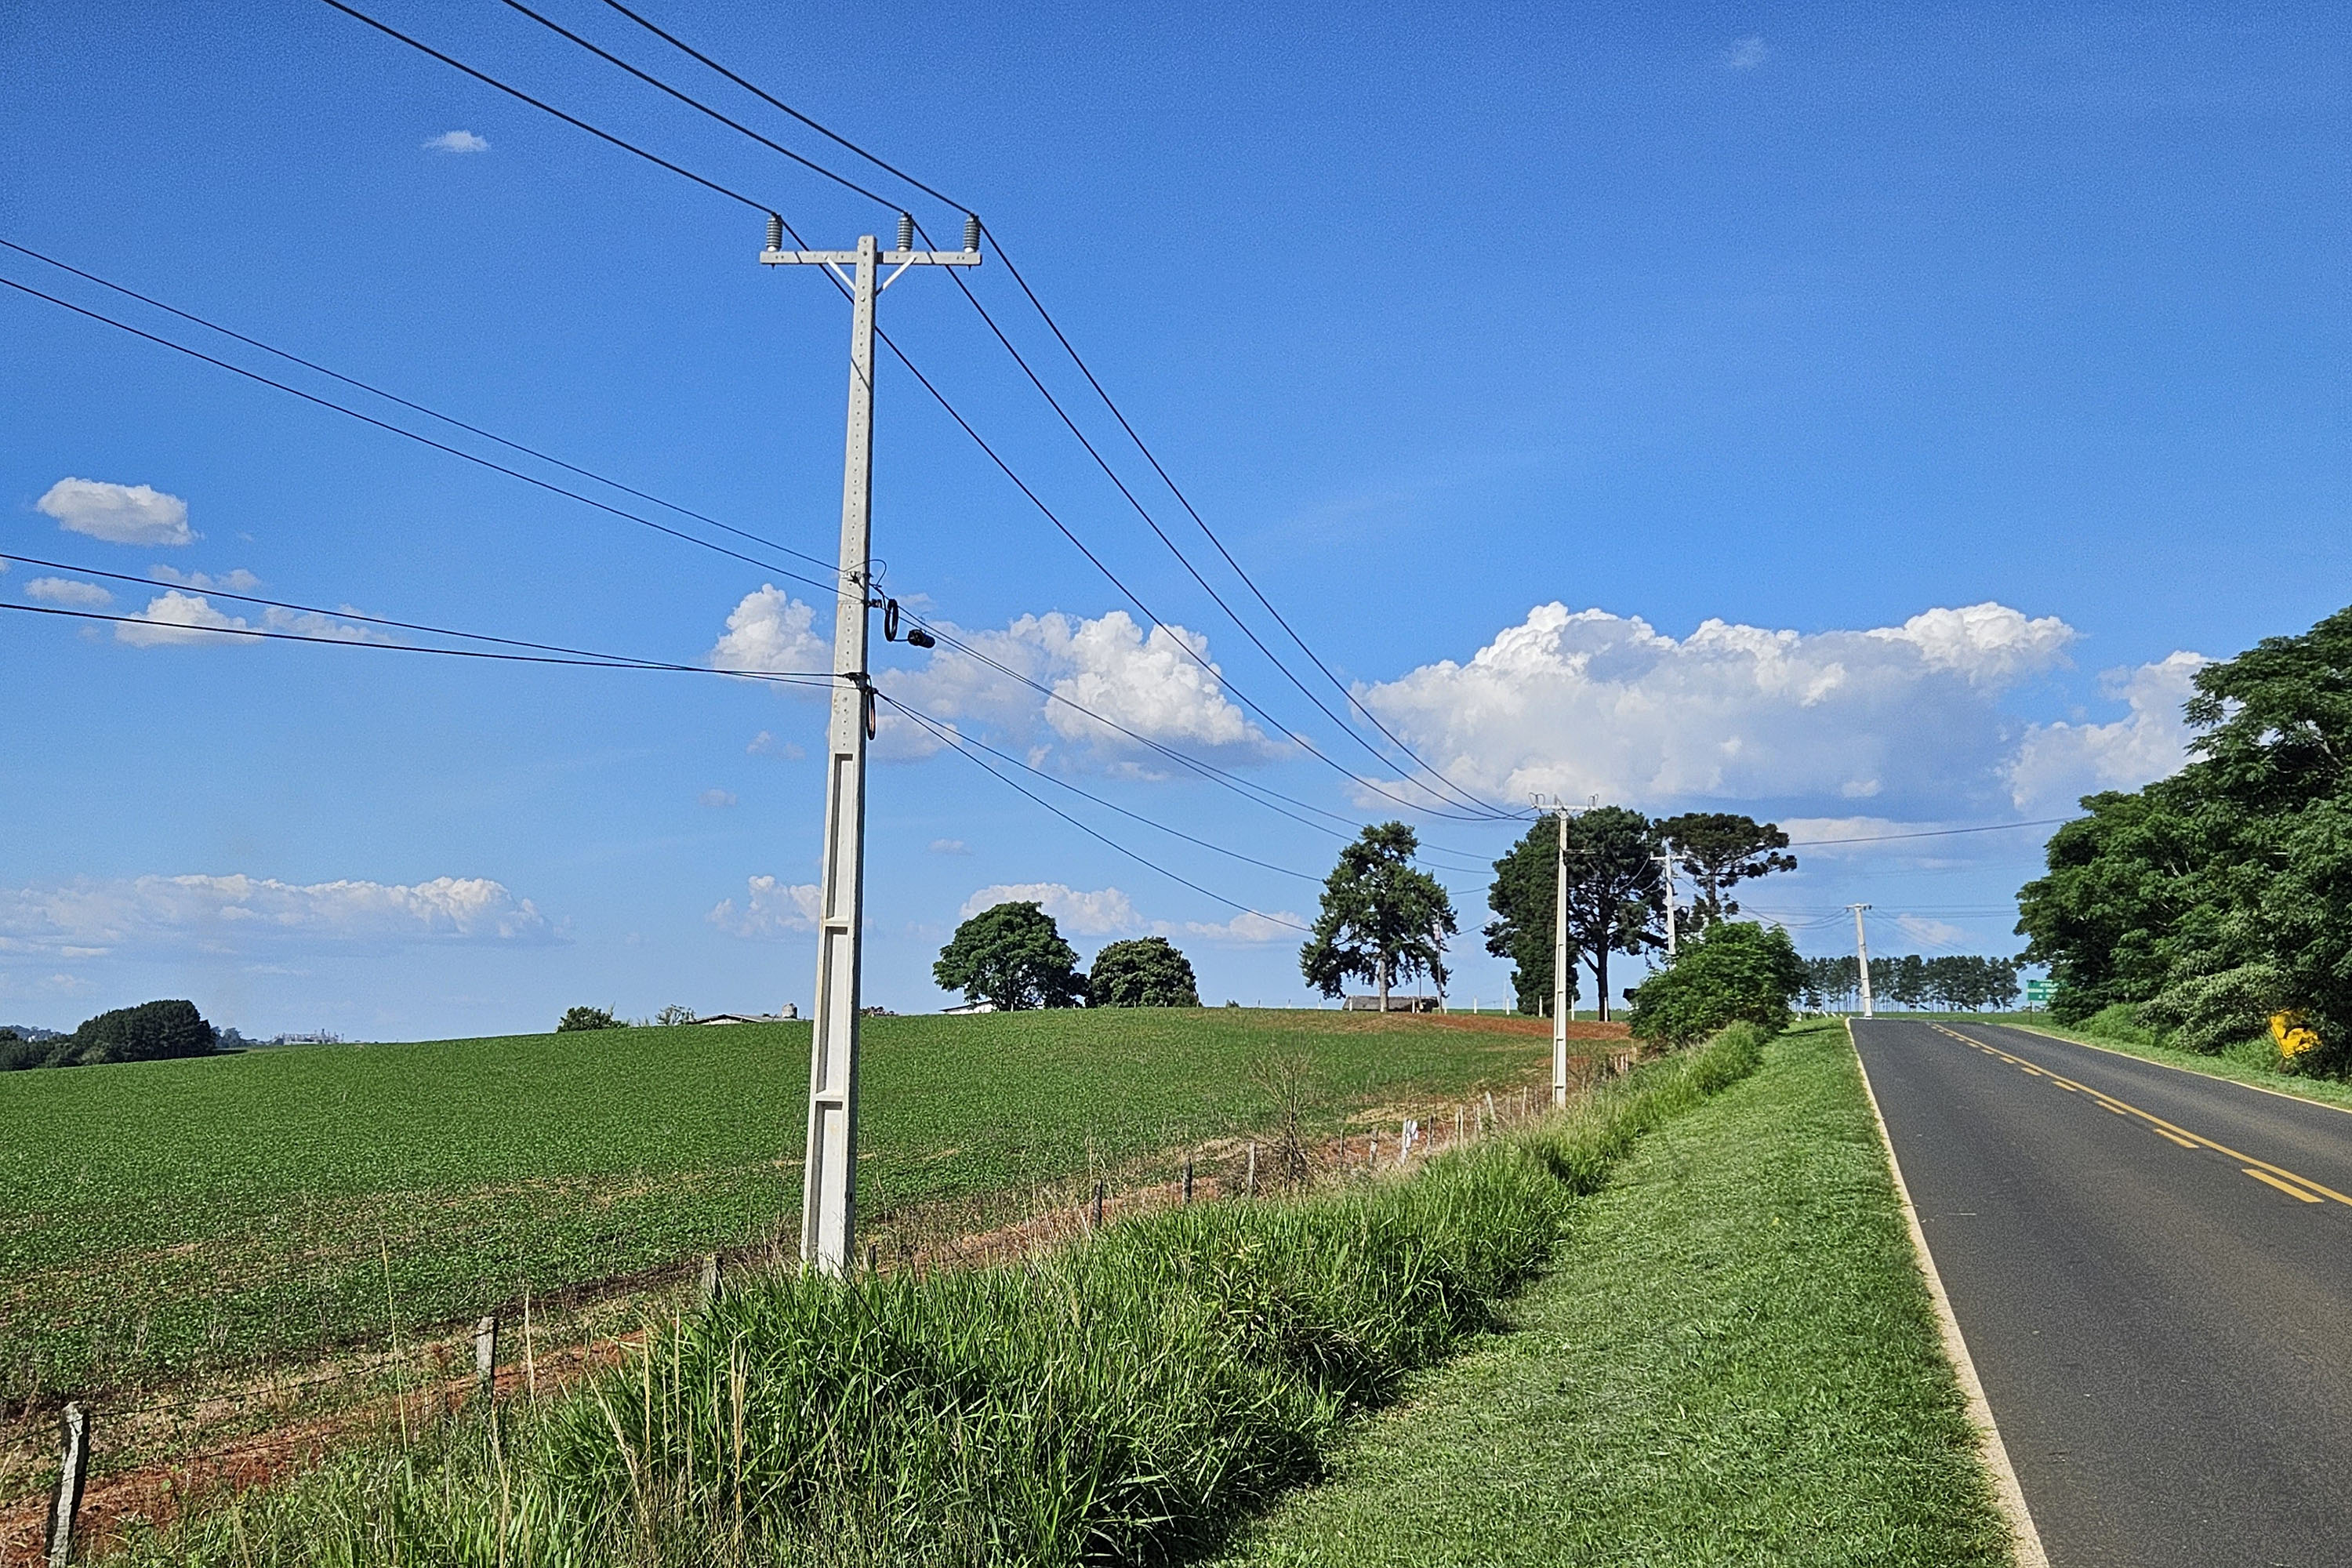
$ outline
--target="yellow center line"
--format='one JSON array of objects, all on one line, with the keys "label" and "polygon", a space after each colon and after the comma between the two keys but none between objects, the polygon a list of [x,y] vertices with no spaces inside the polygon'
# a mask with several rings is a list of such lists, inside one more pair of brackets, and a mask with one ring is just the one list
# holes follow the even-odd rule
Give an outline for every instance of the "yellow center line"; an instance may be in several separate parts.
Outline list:
[{"label": "yellow center line", "polygon": [[2159,1136],[2167,1139],[2181,1147],[2188,1149],[2195,1149],[2200,1146],[2187,1138],[2180,1137],[2161,1128],[2150,1129]]},{"label": "yellow center line", "polygon": [[2313,1202],[2313,1192],[2351,1207],[2352,1197],[2283,1167],[2242,1152],[2090,1087],[2065,1078],[1988,1044],[1974,1040],[1937,1023],[1929,1026],[1962,1043],[1978,1045],[1998,1058],[2046,1077],[2063,1089],[2084,1093],[2109,1109],[2137,1118],[2187,1147],[2203,1147],[2239,1163],[2245,1173]]},{"label": "yellow center line", "polygon": [[2315,1204],[2322,1201],[2320,1197],[2252,1166],[2242,1168],[2244,1173],[2308,1204]]}]

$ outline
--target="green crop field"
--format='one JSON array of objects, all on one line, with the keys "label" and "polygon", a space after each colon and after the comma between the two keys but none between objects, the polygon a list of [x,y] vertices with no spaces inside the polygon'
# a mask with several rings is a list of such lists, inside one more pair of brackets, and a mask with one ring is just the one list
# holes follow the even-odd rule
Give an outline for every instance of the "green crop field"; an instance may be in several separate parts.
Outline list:
[{"label": "green crop field", "polygon": [[[458,1321],[513,1296],[627,1275],[796,1229],[808,1036],[805,1025],[669,1028],[257,1051],[219,1058],[0,1075],[0,1398],[167,1382],[257,1361],[306,1362],[325,1349]],[[1136,1172],[1152,1155],[1268,1125],[1273,1110],[1249,1068],[1273,1053],[1310,1059],[1321,1128],[1369,1106],[1437,1100],[1543,1073],[1549,1042],[1486,1024],[1297,1011],[1209,1009],[872,1019],[866,1032],[861,1213],[1013,1190],[1103,1170]]]}]

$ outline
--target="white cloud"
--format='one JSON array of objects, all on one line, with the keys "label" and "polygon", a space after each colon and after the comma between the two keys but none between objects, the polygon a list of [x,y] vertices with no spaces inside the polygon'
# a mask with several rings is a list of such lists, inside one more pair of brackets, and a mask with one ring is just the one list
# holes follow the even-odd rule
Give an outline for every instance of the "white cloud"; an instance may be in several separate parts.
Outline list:
[{"label": "white cloud", "polygon": [[[958,640],[1066,700],[1049,702],[1036,689],[955,648],[943,648],[919,669],[893,671],[880,679],[888,693],[937,721],[987,721],[1022,737],[1050,737],[1082,744],[1089,752],[1129,760],[1150,754],[1135,742],[1077,710],[1081,707],[1153,742],[1238,756],[1274,756],[1278,749],[1225,694],[1206,638],[1181,626],[1145,629],[1123,610],[1091,620],[1056,613],[1022,616],[1002,632],[956,633]],[[926,736],[907,747],[919,754],[938,747]]]},{"label": "white cloud", "polygon": [[964,840],[942,837],[932,840],[928,847],[929,853],[950,856],[966,856],[971,852]]},{"label": "white cloud", "polygon": [[723,900],[705,917],[712,923],[738,936],[747,938],[773,938],[815,931],[822,908],[820,887],[815,884],[784,885],[772,876],[754,876],[748,879],[746,901],[740,909],[732,899]]},{"label": "white cloud", "polygon": [[1142,930],[1143,924],[1127,894],[1114,887],[1085,892],[1060,883],[1000,884],[978,889],[968,898],[960,910],[959,919],[967,919],[996,905],[1011,902],[1035,902],[1069,934],[1094,937]]},{"label": "white cloud", "polygon": [[[727,618],[727,628],[711,649],[709,659],[712,668],[772,673],[824,674],[834,668],[831,643],[814,633],[814,606],[792,598],[772,585],[766,585],[744,597]],[[821,697],[826,694],[823,686],[802,689]]]},{"label": "white cloud", "polygon": [[261,579],[247,569],[237,568],[216,576],[201,572],[184,573],[166,564],[155,564],[149,569],[148,575],[152,580],[199,591],[223,591],[232,593],[248,593],[261,585]]},{"label": "white cloud", "polygon": [[114,543],[183,546],[201,537],[189,529],[184,500],[145,485],[130,486],[68,477],[57,482],[36,502],[37,510],[58,520],[62,529]]},{"label": "white cloud", "polygon": [[800,744],[787,741],[780,741],[770,731],[761,730],[746,747],[747,755],[774,755],[788,761],[799,760],[806,755]]},{"label": "white cloud", "polygon": [[421,145],[426,150],[448,153],[477,153],[488,151],[490,144],[486,139],[467,130],[451,130],[430,139]]},{"label": "white cloud", "polygon": [[727,808],[735,806],[738,803],[738,797],[734,793],[717,788],[710,788],[701,793],[698,798],[700,805],[712,808]]},{"label": "white cloud", "polygon": [[530,941],[549,938],[548,922],[533,905],[494,880],[445,877],[408,886],[350,879],[303,885],[240,875],[149,876],[128,879],[80,880],[68,885],[0,889],[0,938],[16,949],[122,948],[278,941],[312,942]]},{"label": "white cloud", "polygon": [[95,608],[112,603],[113,594],[98,584],[79,580],[46,576],[30,580],[23,590],[28,597],[58,605]]},{"label": "white cloud", "polygon": [[2108,698],[2127,703],[2129,717],[2104,724],[2056,722],[2031,726],[2006,772],[2013,804],[2021,810],[2072,807],[2081,795],[2105,790],[2136,788],[2177,772],[2187,762],[2189,733],[2181,715],[2182,705],[2194,694],[2193,677],[2208,661],[2200,654],[2178,650],[2160,662],[2106,671],[2101,684]]},{"label": "white cloud", "polygon": [[[1184,935],[1203,940],[1249,944],[1259,944],[1299,939],[1311,922],[1292,911],[1276,911],[1272,916],[1247,910],[1224,922],[1186,922],[1181,929]],[[1176,934],[1175,931],[1162,926],[1162,934]]]},{"label": "white cloud", "polygon": [[1961,928],[1935,918],[1908,914],[1899,914],[1895,917],[1895,925],[1913,941],[1930,946],[1948,948],[1959,942],[1967,934]]},{"label": "white cloud", "polygon": [[1735,70],[1749,70],[1759,68],[1769,58],[1769,50],[1761,36],[1749,36],[1736,40],[1727,47],[1721,58],[1725,68]]},{"label": "white cloud", "polygon": [[373,629],[340,621],[325,615],[271,607],[265,611],[258,629],[242,617],[229,616],[212,605],[205,596],[172,589],[152,600],[135,620],[117,623],[114,635],[122,643],[141,647],[257,642],[256,638],[217,635],[221,633],[261,629],[346,642],[387,642],[391,639]]},{"label": "white cloud", "polygon": [[2061,662],[2074,633],[2055,617],[2033,620],[1997,604],[1926,612],[1895,627],[1802,634],[1708,620],[1681,640],[1657,632],[1643,620],[1595,609],[1571,612],[1557,602],[1538,606],[1463,664],[1444,659],[1368,689],[1364,698],[1438,768],[1493,799],[1521,802],[1531,793],[1622,801],[1658,809],[1682,802],[1878,799],[1979,809],[1999,786],[2013,729],[1996,706],[2003,689]]}]

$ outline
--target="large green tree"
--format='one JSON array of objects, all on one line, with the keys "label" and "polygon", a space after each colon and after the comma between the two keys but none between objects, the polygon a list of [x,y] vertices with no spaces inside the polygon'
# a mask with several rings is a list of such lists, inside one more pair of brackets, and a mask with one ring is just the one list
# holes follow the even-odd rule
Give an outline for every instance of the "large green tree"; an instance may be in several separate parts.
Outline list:
[{"label": "large green tree", "polygon": [[159,1000],[100,1014],[83,1022],[68,1037],[50,1042],[49,1066],[80,1066],[208,1056],[217,1051],[217,1034],[189,1000]]},{"label": "large green tree", "polygon": [[1097,952],[1087,978],[1087,1003],[1094,1007],[1198,1007],[1200,1004],[1195,975],[1189,960],[1164,937],[1155,936],[1108,943]]},{"label": "large green tree", "polygon": [[1055,921],[1034,901],[1014,901],[995,905],[961,922],[933,967],[936,983],[943,989],[962,991],[968,1002],[987,1001],[1002,1011],[1076,1006],[1086,998],[1086,980],[1076,972],[1076,952],[1060,934]]},{"label": "large green tree", "polygon": [[1739,910],[1738,903],[1726,895],[1738,882],[1798,868],[1796,858],[1785,852],[1790,843],[1787,833],[1771,823],[1759,823],[1747,816],[1727,813],[1688,813],[1657,821],[1654,835],[1696,883],[1696,894],[1688,910],[1680,917],[1682,928],[1695,933]]},{"label": "large green tree", "polygon": [[1442,991],[1448,977],[1443,960],[1446,938],[1456,932],[1456,918],[1446,889],[1432,876],[1412,865],[1419,842],[1412,829],[1399,821],[1365,827],[1357,840],[1344,847],[1322,893],[1320,914],[1299,959],[1307,981],[1327,996],[1340,996],[1348,978],[1360,978],[1373,984],[1384,1013],[1391,985],[1426,973]]},{"label": "large green tree", "polygon": [[2352,1069],[2352,609],[2344,609],[2299,636],[2269,638],[2234,658],[2200,668],[2187,711],[2194,759],[2179,774],[2137,792],[2086,797],[2086,817],[2066,825],[2049,840],[2047,874],[2021,889],[2019,931],[2031,939],[2025,960],[2047,963],[2059,984],[2053,1013],[2077,1019],[2113,1005],[2138,1005],[2147,1022],[2189,1046],[2210,1049],[2260,1031],[2270,1011],[2298,1011],[2318,1031],[2324,1048],[2298,1065],[2330,1072]]},{"label": "large green tree", "polygon": [[[1611,953],[1636,954],[1664,946],[1662,878],[1653,825],[1642,813],[1620,806],[1597,806],[1570,816],[1566,828],[1568,938],[1570,951],[1593,968],[1601,1017],[1609,1016],[1608,971]],[[1489,952],[1513,958],[1521,1011],[1535,1012],[1549,994],[1557,870],[1561,829],[1555,818],[1537,823],[1496,866],[1488,902],[1498,917],[1485,928]]]}]

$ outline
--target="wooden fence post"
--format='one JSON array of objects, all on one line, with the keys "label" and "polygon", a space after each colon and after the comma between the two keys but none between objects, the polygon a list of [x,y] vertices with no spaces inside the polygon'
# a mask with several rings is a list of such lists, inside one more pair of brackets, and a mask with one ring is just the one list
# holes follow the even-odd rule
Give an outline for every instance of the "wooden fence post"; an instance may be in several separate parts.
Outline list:
[{"label": "wooden fence post", "polygon": [[1095,1184],[1092,1222],[1094,1228],[1099,1229],[1104,1222],[1106,1184],[1099,1180]]},{"label": "wooden fence post", "polygon": [[1182,1193],[1182,1202],[1188,1205],[1192,1203],[1194,1191],[1194,1162],[1188,1158],[1184,1169]]},{"label": "wooden fence post", "polygon": [[866,1251],[866,1271],[870,1275],[878,1274],[878,1243],[869,1239]]},{"label": "wooden fence post", "polygon": [[68,1402],[61,1415],[62,1453],[58,1482],[50,1510],[47,1540],[47,1562],[50,1568],[66,1568],[72,1556],[75,1526],[84,1489],[89,1459],[89,1420],[87,1409],[79,1402]]},{"label": "wooden fence post", "polygon": [[698,1298],[701,1304],[706,1307],[714,1304],[721,1295],[722,1284],[719,1255],[715,1252],[706,1254],[702,1261],[698,1284]]},{"label": "wooden fence post", "polygon": [[474,1336],[474,1360],[479,1396],[486,1402],[495,1397],[495,1377],[499,1335],[499,1320],[493,1313],[479,1320]]}]

